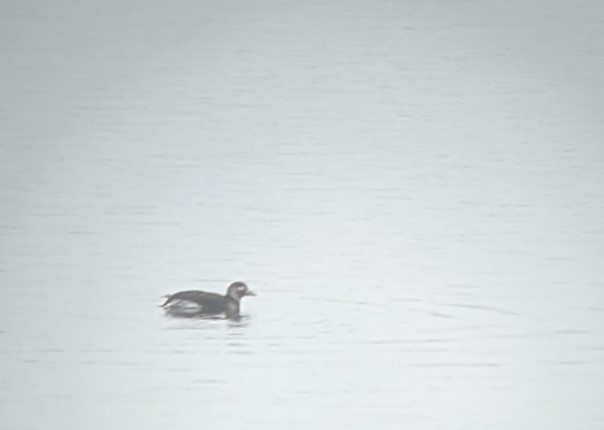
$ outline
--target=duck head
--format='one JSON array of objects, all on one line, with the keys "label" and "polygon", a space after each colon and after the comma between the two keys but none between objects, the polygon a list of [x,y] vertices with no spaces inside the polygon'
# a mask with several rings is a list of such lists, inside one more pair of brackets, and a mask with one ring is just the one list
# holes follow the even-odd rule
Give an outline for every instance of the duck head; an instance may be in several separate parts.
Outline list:
[{"label": "duck head", "polygon": [[246,284],[242,282],[234,282],[227,288],[227,295],[237,301],[239,301],[245,296],[255,296],[256,294],[250,290]]}]

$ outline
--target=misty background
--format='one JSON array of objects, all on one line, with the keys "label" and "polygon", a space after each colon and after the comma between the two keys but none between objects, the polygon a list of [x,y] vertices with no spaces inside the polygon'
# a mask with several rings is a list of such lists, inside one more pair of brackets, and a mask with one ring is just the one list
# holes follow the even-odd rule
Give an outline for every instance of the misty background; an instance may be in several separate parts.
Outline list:
[{"label": "misty background", "polygon": [[[604,159],[604,5],[597,1],[410,1],[132,0],[127,2],[4,0],[0,8],[0,426],[7,429],[251,428],[502,429],[600,429],[604,427],[604,202],[602,195]],[[246,281],[259,296],[244,300],[242,322],[170,319],[160,311],[161,295],[194,288],[222,293],[233,280]]]}]

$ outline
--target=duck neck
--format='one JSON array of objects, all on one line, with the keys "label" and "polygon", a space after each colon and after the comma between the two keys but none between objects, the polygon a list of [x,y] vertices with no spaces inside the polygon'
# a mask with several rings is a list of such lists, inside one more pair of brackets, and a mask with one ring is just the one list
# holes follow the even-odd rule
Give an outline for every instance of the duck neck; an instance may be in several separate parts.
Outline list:
[{"label": "duck neck", "polygon": [[225,314],[228,319],[238,319],[240,316],[240,305],[239,300],[234,299],[233,297],[229,296],[229,301],[226,307],[226,309]]}]

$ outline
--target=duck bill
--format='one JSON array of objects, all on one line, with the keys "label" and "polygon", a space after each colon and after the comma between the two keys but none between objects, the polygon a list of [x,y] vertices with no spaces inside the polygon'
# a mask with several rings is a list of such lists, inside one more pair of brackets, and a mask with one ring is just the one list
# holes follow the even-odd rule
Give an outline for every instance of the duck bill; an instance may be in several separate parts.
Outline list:
[{"label": "duck bill", "polygon": [[245,295],[248,296],[256,296],[257,294],[252,291],[248,290]]}]

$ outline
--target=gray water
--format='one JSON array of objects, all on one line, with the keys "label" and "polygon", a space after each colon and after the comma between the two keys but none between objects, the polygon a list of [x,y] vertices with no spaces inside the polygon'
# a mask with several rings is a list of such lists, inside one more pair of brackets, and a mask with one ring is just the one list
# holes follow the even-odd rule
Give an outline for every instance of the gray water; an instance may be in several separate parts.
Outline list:
[{"label": "gray water", "polygon": [[[604,7],[600,1],[266,1],[8,1],[0,4],[0,201],[0,427],[4,429],[235,429],[604,429],[604,203],[602,196],[604,157]],[[243,321],[178,320],[162,315],[160,296],[187,288],[221,292],[233,280],[245,280],[259,295],[243,301]]]}]

